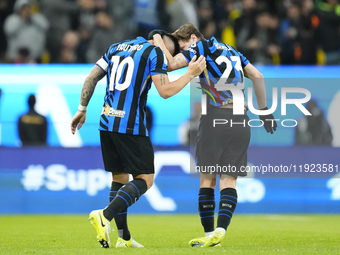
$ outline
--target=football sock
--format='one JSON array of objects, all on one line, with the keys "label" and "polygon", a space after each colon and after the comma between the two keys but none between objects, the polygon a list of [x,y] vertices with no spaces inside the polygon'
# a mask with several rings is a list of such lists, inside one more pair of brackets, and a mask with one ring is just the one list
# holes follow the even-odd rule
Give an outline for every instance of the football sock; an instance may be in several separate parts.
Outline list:
[{"label": "football sock", "polygon": [[221,194],[219,206],[219,210],[217,224],[217,228],[222,228],[226,230],[229,225],[235,209],[237,204],[237,193],[236,189],[232,188],[226,188],[222,190],[220,194]]},{"label": "football sock", "polygon": [[200,213],[201,223],[205,232],[206,233],[214,231],[214,220],[215,200],[214,189],[210,188],[200,188],[199,192],[198,201],[199,215]]},{"label": "football sock", "polygon": [[223,232],[223,237],[225,234],[226,230],[225,229],[221,227],[217,227],[213,233],[216,231],[221,232]]},{"label": "football sock", "polygon": [[[131,237],[127,224],[127,207],[126,209],[117,214],[118,215],[114,218],[115,220],[118,231],[118,235],[121,239],[122,238],[127,241],[128,239],[129,241]],[[125,186],[121,183],[116,182],[112,182],[111,187],[109,198],[110,202],[115,198],[118,191],[122,186]]]},{"label": "football sock", "polygon": [[130,206],[136,202],[142,194],[143,195],[147,190],[147,186],[146,182],[142,179],[136,179],[130,182],[129,182],[121,187],[116,194],[116,196],[110,203],[103,211],[104,216],[107,220],[112,221],[112,219],[116,217],[119,213],[125,210]]}]

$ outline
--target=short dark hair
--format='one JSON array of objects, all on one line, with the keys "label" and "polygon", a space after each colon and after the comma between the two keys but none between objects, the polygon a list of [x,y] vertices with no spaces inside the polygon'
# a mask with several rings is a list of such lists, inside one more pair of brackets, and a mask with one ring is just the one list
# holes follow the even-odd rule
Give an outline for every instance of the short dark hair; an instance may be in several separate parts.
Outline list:
[{"label": "short dark hair", "polygon": [[156,29],[154,30],[153,30],[150,32],[149,32],[147,40],[153,40],[153,35],[158,34],[160,34],[163,39],[163,36],[168,33],[164,30]]},{"label": "short dark hair", "polygon": [[196,37],[201,40],[205,38],[204,37],[203,35],[194,24],[188,23],[183,25],[172,34],[178,39],[176,40],[181,40],[188,41],[193,33]]},{"label": "short dark hair", "polygon": [[168,33],[163,36],[165,36],[169,38],[174,44],[174,56],[178,54],[179,52],[180,54],[180,49],[178,41],[176,37],[169,33]]},{"label": "short dark hair", "polygon": [[172,34],[167,32],[164,30],[152,30],[148,35],[148,40],[153,40],[153,35],[158,34],[160,34],[163,40],[164,36],[168,37],[173,43],[174,45],[174,55],[178,54],[180,51],[180,50],[177,38],[173,35]]}]

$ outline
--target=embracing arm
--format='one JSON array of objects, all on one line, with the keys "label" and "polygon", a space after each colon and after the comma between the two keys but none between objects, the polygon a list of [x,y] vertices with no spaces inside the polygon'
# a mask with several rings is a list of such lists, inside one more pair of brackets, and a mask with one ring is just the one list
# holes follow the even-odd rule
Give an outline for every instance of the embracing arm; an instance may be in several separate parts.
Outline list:
[{"label": "embracing arm", "polygon": [[184,88],[190,81],[193,77],[186,73],[185,74],[178,79],[178,80],[171,82],[169,82],[168,75],[164,74],[160,74],[154,75],[153,74],[152,79],[160,95],[165,99],[166,99],[176,94]]},{"label": "embracing arm", "polygon": [[204,57],[202,56],[195,62],[194,62],[196,59],[196,55],[191,61],[187,70],[185,74],[175,81],[171,82],[169,82],[168,75],[164,74],[160,74],[154,75],[153,74],[152,79],[159,93],[162,97],[166,99],[176,94],[180,91],[189,83],[191,79],[201,74],[206,67],[206,62]]},{"label": "embracing arm", "polygon": [[85,80],[85,81],[82,88],[80,102],[78,109],[71,122],[71,130],[72,134],[75,134],[76,130],[76,129],[80,129],[84,123],[86,119],[86,114],[87,106],[93,94],[95,88],[98,81],[102,79],[106,74],[101,68],[96,65],[95,65]]},{"label": "embracing arm", "polygon": [[154,44],[162,49],[168,61],[168,71],[171,71],[175,70],[188,66],[189,63],[188,63],[186,59],[182,53],[180,53],[173,57],[168,50],[165,45],[162,38],[161,38],[160,34],[156,34],[153,36]]}]

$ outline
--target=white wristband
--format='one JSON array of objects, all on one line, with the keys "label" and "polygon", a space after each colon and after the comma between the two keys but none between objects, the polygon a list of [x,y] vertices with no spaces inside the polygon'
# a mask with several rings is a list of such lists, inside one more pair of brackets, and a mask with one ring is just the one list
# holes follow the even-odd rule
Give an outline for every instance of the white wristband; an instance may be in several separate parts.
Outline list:
[{"label": "white wristband", "polygon": [[87,106],[82,106],[84,105],[79,104],[78,109],[79,111],[86,112],[87,110]]}]

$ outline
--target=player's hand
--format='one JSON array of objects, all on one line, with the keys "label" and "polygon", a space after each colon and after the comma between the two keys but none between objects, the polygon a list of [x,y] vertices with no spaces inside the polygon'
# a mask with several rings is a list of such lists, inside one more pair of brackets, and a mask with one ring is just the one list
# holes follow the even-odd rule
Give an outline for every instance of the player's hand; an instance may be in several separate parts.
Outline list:
[{"label": "player's hand", "polygon": [[[189,64],[187,72],[190,73],[191,77],[192,78],[193,78],[199,75],[203,72],[206,67],[206,61],[205,57],[201,55],[198,59],[197,58],[197,56],[195,55],[191,60]],[[196,61],[195,61],[196,59],[198,60]]]},{"label": "player's hand", "polygon": [[[277,124],[273,115],[271,114],[267,115],[259,115],[260,120],[262,120],[263,121],[265,130],[269,133],[273,134],[274,131],[276,131],[277,125]],[[266,107],[262,109],[259,110],[268,110],[268,108]]]},{"label": "player's hand", "polygon": [[154,45],[159,47],[165,52],[167,49],[162,38],[160,34],[154,34],[153,37],[153,43]]},{"label": "player's hand", "polygon": [[163,42],[163,40],[160,34],[154,34],[152,39],[153,39],[155,47],[156,46],[160,46]]},{"label": "player's hand", "polygon": [[77,128],[79,130],[83,125],[85,123],[86,117],[86,111],[80,111],[78,110],[76,114],[74,116],[71,122],[71,130],[72,134],[75,134]]}]

